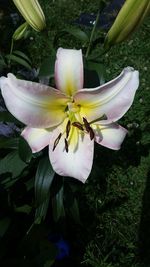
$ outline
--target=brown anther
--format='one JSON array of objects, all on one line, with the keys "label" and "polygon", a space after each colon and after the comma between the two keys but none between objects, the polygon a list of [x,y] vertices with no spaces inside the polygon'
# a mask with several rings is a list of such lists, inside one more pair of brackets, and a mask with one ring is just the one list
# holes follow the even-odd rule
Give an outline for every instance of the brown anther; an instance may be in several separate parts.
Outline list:
[{"label": "brown anther", "polygon": [[83,117],[83,122],[86,130],[89,134],[91,128],[90,125],[86,119],[86,118]]},{"label": "brown anther", "polygon": [[90,139],[93,140],[95,136],[95,134],[93,130],[90,125],[86,119],[86,118],[83,117],[83,120],[86,131],[90,134]]},{"label": "brown anther", "polygon": [[68,148],[68,142],[66,138],[64,139],[65,141],[65,149],[68,154],[69,149]]},{"label": "brown anther", "polygon": [[93,140],[95,136],[95,134],[92,128],[90,126],[90,131],[89,132],[91,141],[92,140]]},{"label": "brown anther", "polygon": [[66,138],[68,138],[70,131],[71,127],[71,123],[69,119],[68,122],[66,126]]},{"label": "brown anther", "polygon": [[83,125],[79,122],[73,122],[72,124],[73,126],[78,128],[79,130],[83,131],[84,130]]},{"label": "brown anther", "polygon": [[60,133],[56,139],[55,139],[53,147],[53,151],[54,151],[59,142],[62,135],[62,133]]}]

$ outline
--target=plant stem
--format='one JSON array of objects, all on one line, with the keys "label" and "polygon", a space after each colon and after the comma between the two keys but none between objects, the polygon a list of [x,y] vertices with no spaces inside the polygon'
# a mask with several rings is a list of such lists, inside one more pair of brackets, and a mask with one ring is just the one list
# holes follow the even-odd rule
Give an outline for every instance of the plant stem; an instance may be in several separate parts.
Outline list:
[{"label": "plant stem", "polygon": [[11,64],[11,56],[13,51],[14,43],[13,39],[12,37],[10,50],[9,57],[8,65],[10,68]]},{"label": "plant stem", "polygon": [[90,38],[88,47],[86,53],[85,57],[87,58],[89,54],[91,47],[93,39],[97,25],[98,21],[99,21],[100,11],[100,9],[97,14],[97,16],[92,30]]}]

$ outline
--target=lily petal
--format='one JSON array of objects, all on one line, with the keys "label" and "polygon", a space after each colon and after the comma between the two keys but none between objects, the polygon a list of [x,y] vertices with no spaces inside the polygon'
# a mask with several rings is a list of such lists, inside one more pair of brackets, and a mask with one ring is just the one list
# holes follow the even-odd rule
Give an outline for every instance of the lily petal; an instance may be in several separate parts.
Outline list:
[{"label": "lily petal", "polygon": [[83,88],[83,65],[82,54],[81,50],[66,49],[60,48],[59,48],[57,52],[57,57],[55,65],[55,79],[57,88],[63,92],[67,95],[70,96],[74,95],[76,91]]},{"label": "lily petal", "polygon": [[[82,136],[80,132],[78,135],[78,140],[74,140],[74,142],[78,141],[78,145],[75,150],[74,148],[76,147],[70,144],[68,148],[68,153],[66,152],[64,136],[60,138],[59,142],[54,151],[53,150],[54,141],[55,141],[59,134],[59,132],[58,127],[53,133],[53,135],[50,141],[49,152],[49,157],[53,168],[55,172],[62,176],[67,176],[75,178],[85,183],[85,182],[89,175],[91,171],[93,161],[94,141],[93,139],[91,142],[89,135],[86,134]],[[75,139],[75,137],[72,138]]]},{"label": "lily petal", "polygon": [[42,129],[26,127],[21,134],[28,143],[33,153],[39,152],[40,151],[48,145],[49,145],[50,141],[51,131],[50,131],[46,129]]},{"label": "lily petal", "polygon": [[8,78],[4,77],[0,77],[0,85],[3,97],[5,101],[7,107],[10,112],[19,120],[25,124],[32,127],[39,128],[47,128],[52,127],[59,124],[66,117],[65,110],[67,101],[67,97],[63,95],[60,91],[47,86],[41,84],[18,79],[12,74],[8,74]]},{"label": "lily petal", "polygon": [[127,133],[127,130],[119,125],[115,123],[111,123],[113,124],[105,125],[96,124],[92,127],[94,128],[95,136],[95,141],[99,144],[108,148],[115,150],[119,150],[122,143]]},{"label": "lily petal", "polygon": [[139,85],[139,73],[132,68],[127,66],[118,77],[111,81],[101,86],[94,89],[85,89],[81,90],[75,95],[74,99],[77,104],[81,106],[80,113],[82,117],[86,117],[87,120],[90,121],[96,120],[106,114],[108,120],[105,123],[117,121],[119,119],[125,114],[132,104],[134,97],[136,91]]}]

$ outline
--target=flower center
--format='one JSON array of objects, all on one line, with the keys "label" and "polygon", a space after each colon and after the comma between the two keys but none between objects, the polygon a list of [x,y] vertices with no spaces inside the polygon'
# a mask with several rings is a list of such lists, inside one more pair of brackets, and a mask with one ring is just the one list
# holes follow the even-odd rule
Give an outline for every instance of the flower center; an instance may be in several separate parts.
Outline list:
[{"label": "flower center", "polygon": [[66,105],[68,105],[68,111],[73,112],[74,113],[79,112],[80,108],[79,104],[78,106],[74,101],[72,102],[70,102]]},{"label": "flower center", "polygon": [[59,142],[62,137],[63,134],[65,134],[64,143],[66,152],[68,153],[69,149],[69,144],[71,140],[70,141],[68,140],[73,138],[70,135],[71,130],[73,132],[75,129],[72,128],[76,128],[77,130],[82,132],[83,134],[84,132],[89,134],[91,140],[93,140],[95,136],[95,134],[92,128],[89,123],[86,119],[86,118],[83,117],[83,123],[81,123],[77,121],[73,121],[73,122],[69,119],[67,122],[66,126],[65,127],[65,132],[62,134],[61,132],[55,140],[54,143],[53,147],[53,151],[54,151]]}]

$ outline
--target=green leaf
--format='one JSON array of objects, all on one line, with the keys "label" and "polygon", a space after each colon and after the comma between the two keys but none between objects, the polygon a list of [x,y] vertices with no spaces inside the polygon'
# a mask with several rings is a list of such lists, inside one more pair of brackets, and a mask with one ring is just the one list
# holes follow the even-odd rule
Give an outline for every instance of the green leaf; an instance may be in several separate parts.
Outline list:
[{"label": "green leaf", "polygon": [[12,177],[13,178],[14,178],[20,175],[23,170],[27,167],[27,163],[26,165],[20,158],[17,151],[14,151],[8,154],[7,155],[7,156],[2,159],[1,158],[0,165],[0,174],[7,173],[11,173]]},{"label": "green leaf", "polygon": [[6,217],[0,220],[0,238],[2,238],[6,232],[11,222],[11,219],[8,217]]},{"label": "green leaf", "polygon": [[53,54],[52,55],[48,57],[42,62],[39,72],[39,77],[43,77],[46,76],[50,78],[54,76],[54,69],[56,56]]},{"label": "green leaf", "polygon": [[1,137],[0,140],[0,150],[2,148],[17,149],[18,148],[19,138],[13,138]]},{"label": "green leaf", "polygon": [[52,265],[55,261],[57,253],[57,249],[56,246],[47,240],[42,240],[44,241],[40,242],[40,251],[38,255],[36,256],[35,261],[40,266],[48,267],[52,266]]},{"label": "green leaf", "polygon": [[53,216],[55,222],[56,222],[61,218],[65,216],[64,203],[64,192],[63,185],[58,192],[55,197],[54,196],[52,200]]},{"label": "green leaf", "polygon": [[26,54],[21,51],[17,50],[16,50],[12,52],[14,53],[13,54],[17,55],[21,57],[27,61],[31,64],[32,64],[31,60],[30,59]]},{"label": "green leaf", "polygon": [[32,155],[32,151],[26,140],[24,138],[20,137],[19,140],[19,155],[22,160],[27,163],[29,163],[31,161]]},{"label": "green leaf", "polygon": [[80,41],[85,43],[89,41],[89,38],[87,34],[83,31],[77,28],[66,28],[62,31],[64,32],[74,36],[76,39],[80,40]]},{"label": "green leaf", "polygon": [[12,114],[7,111],[2,111],[4,112],[0,112],[0,121],[5,122],[13,122],[19,124],[17,123],[21,123],[12,115],[10,115]]},{"label": "green leaf", "polygon": [[80,217],[79,209],[77,200],[75,197],[74,200],[70,208],[70,212],[72,216],[72,217],[75,221],[76,223],[81,224]]},{"label": "green leaf", "polygon": [[9,60],[13,61],[21,65],[30,70],[32,70],[32,68],[27,61],[22,58],[17,56],[13,54],[9,55],[4,56]]},{"label": "green leaf", "polygon": [[43,220],[44,220],[47,212],[49,202],[50,194],[50,187],[54,177],[55,173],[52,168],[50,162],[48,158],[44,158],[40,160],[37,170],[35,180],[35,196],[37,209],[36,210],[35,219],[35,223],[40,223],[42,219]]},{"label": "green leaf", "polygon": [[100,85],[104,84],[105,82],[106,71],[104,65],[96,62],[90,61],[86,61],[85,64],[85,68],[89,70],[96,71],[97,74],[99,78]]},{"label": "green leaf", "polygon": [[46,262],[44,265],[44,267],[50,267],[54,264],[55,260],[56,259],[52,259],[47,261]]},{"label": "green leaf", "polygon": [[2,56],[0,56],[0,69],[3,69],[3,67],[7,67],[7,66]]},{"label": "green leaf", "polygon": [[66,184],[65,182],[65,188],[64,186],[65,192],[65,206],[69,212],[76,223],[81,224],[79,210],[77,199],[75,196],[77,190],[76,187],[75,188],[73,183],[72,186],[67,182]]},{"label": "green leaf", "polygon": [[34,177],[24,182],[25,186],[26,186],[26,190],[29,191],[34,188],[34,184],[35,180]]},{"label": "green leaf", "polygon": [[25,205],[18,207],[16,207],[14,208],[15,212],[19,212],[23,213],[28,214],[31,212],[32,208],[32,207],[26,204]]}]

